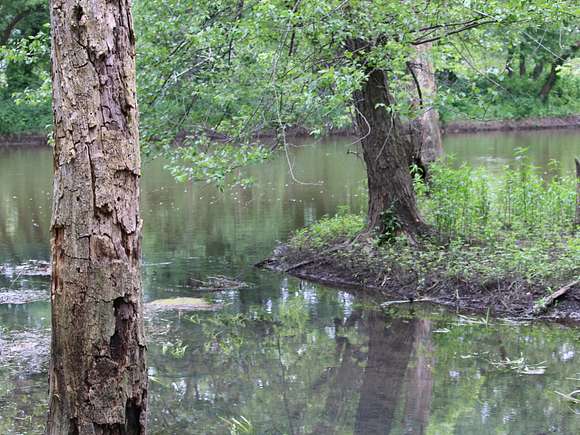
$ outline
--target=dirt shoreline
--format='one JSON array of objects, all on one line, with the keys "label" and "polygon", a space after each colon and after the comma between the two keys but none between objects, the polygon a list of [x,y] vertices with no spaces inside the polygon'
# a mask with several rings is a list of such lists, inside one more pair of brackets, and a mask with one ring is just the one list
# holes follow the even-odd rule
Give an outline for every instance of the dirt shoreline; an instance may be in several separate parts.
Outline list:
[{"label": "dirt shoreline", "polygon": [[554,117],[530,118],[511,120],[503,120],[481,121],[474,120],[454,121],[441,126],[444,134],[455,134],[480,132],[503,131],[530,130],[580,128],[580,115],[568,115],[570,116]]},{"label": "dirt shoreline", "polygon": [[274,250],[272,256],[257,264],[258,268],[285,273],[295,277],[316,283],[349,291],[371,297],[381,303],[392,301],[408,301],[412,303],[427,303],[446,306],[465,313],[477,313],[519,321],[542,320],[580,324],[580,284],[574,285],[566,295],[545,310],[537,311],[537,301],[546,296],[546,287],[537,285],[522,286],[520,282],[506,280],[501,282],[468,282],[456,279],[440,280],[436,277],[429,277],[423,285],[419,286],[416,280],[394,275],[382,275],[369,265],[359,265],[352,267],[348,260],[337,260],[333,255],[325,255],[328,250],[320,252],[311,251],[307,253],[294,251],[286,245],[281,245]]},{"label": "dirt shoreline", "polygon": [[[513,120],[491,120],[487,121],[469,120],[454,121],[440,125],[443,133],[444,134],[457,134],[483,132],[507,131],[543,130],[550,129],[569,129],[580,128],[580,114],[557,117],[530,118]],[[0,135],[0,148],[35,147],[46,147],[48,143],[46,134],[42,134],[26,133],[28,134],[6,135]],[[309,131],[300,127],[290,127],[287,134],[290,137],[302,138],[300,137],[310,137]],[[330,131],[327,137],[351,136],[355,135],[354,129],[349,128]],[[269,138],[275,135],[264,132],[257,135],[258,138]]]},{"label": "dirt shoreline", "polygon": [[0,149],[5,148],[11,149],[12,148],[27,148],[44,147],[48,146],[48,142],[46,133],[42,134],[28,133],[27,134],[5,135],[0,135]]}]

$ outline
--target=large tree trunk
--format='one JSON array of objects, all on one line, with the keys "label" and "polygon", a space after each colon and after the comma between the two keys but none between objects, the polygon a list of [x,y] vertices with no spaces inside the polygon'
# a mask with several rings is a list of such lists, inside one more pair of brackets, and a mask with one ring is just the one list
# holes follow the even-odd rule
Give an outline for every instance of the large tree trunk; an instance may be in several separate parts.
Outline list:
[{"label": "large tree trunk", "polygon": [[418,113],[417,118],[411,123],[413,136],[416,141],[416,157],[421,167],[426,170],[429,164],[443,155],[443,146],[441,132],[439,122],[439,115],[437,109],[433,106],[437,91],[437,86],[431,56],[431,43],[415,46],[416,56],[408,65],[415,85],[415,89],[417,97],[413,100],[413,104]]},{"label": "large tree trunk", "polygon": [[52,238],[52,346],[50,366],[50,406],[47,434],[144,434],[146,429],[147,378],[140,278],[140,245],[139,188],[140,166],[137,105],[135,91],[135,55],[130,0],[51,0],[54,134],[55,139]]},{"label": "large tree trunk", "polygon": [[573,56],[578,49],[580,49],[580,41],[575,42],[568,50],[561,55],[552,63],[550,71],[539,94],[539,96],[544,103],[547,102],[549,95],[556,84],[560,67],[569,59]]},{"label": "large tree trunk", "polygon": [[368,184],[368,229],[383,234],[392,230],[401,231],[413,238],[418,234],[428,233],[428,227],[419,213],[413,188],[410,167],[413,150],[412,140],[404,133],[401,121],[398,115],[390,110],[393,106],[393,100],[388,87],[387,75],[383,69],[373,69],[368,73],[368,78],[354,96],[357,126],[360,134],[364,160],[366,164]]}]

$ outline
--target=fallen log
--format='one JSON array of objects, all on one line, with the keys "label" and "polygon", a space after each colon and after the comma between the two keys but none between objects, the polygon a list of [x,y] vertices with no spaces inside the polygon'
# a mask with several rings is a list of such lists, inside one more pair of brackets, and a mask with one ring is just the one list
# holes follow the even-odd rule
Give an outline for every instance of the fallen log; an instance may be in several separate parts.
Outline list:
[{"label": "fallen log", "polygon": [[558,290],[547,297],[541,300],[534,308],[535,314],[539,314],[545,311],[557,300],[563,296],[572,288],[580,283],[580,279],[566,285],[562,287]]}]

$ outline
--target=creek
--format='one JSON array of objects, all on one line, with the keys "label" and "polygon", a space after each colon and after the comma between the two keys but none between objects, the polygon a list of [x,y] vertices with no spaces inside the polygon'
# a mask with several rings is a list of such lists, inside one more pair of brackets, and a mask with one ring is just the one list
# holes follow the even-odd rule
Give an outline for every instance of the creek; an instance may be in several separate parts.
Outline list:
[{"label": "creek", "polygon": [[[246,171],[256,180],[250,188],[234,187],[223,192],[203,183],[175,183],[160,160],[144,160],[142,185],[143,249],[143,281],[145,301],[182,297],[206,298],[219,309],[192,312],[167,310],[148,315],[150,384],[149,425],[150,434],[218,434],[239,433],[276,434],[580,434],[580,415],[557,393],[569,393],[580,386],[580,329],[558,324],[517,324],[476,316],[461,316],[439,307],[397,306],[381,312],[369,299],[252,267],[293,231],[347,206],[353,211],[365,209],[364,168],[360,160],[346,151],[355,148],[346,137],[299,145],[290,154],[296,180],[291,179],[285,155]],[[47,397],[47,367],[50,320],[49,280],[46,276],[0,275],[0,337],[0,434],[41,434],[45,421]],[[0,264],[14,266],[30,260],[48,260],[52,159],[50,149],[0,149]],[[512,161],[515,148],[527,146],[530,159],[549,175],[572,173],[574,156],[580,155],[580,130],[455,135],[444,138],[446,152],[455,155],[456,161],[485,166],[497,172]],[[245,288],[210,292],[199,290],[199,282],[223,275],[249,284]],[[561,167],[554,170],[551,160],[561,161]],[[244,425],[253,427],[254,432],[243,432]]]}]

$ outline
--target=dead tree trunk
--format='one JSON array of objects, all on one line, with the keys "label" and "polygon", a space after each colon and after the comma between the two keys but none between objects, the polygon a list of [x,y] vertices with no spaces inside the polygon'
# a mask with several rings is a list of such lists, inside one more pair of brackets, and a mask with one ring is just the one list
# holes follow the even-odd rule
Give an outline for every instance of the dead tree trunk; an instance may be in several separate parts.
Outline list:
[{"label": "dead tree trunk", "polygon": [[138,116],[135,89],[135,44],[129,0],[51,0],[54,135],[55,139],[52,235],[52,345],[50,367],[50,408],[46,434],[143,434],[146,430],[147,377],[140,277],[140,238],[139,193],[140,161],[138,137]]},{"label": "dead tree trunk", "polygon": [[441,132],[439,122],[439,115],[434,103],[437,91],[437,86],[430,52],[431,48],[431,44],[422,44],[415,47],[417,55],[415,59],[408,63],[409,69],[415,85],[416,97],[413,102],[414,107],[417,111],[418,115],[414,122],[411,123],[412,131],[412,135],[416,141],[416,149],[415,154],[420,166],[427,170],[429,164],[443,155],[443,146]]}]

